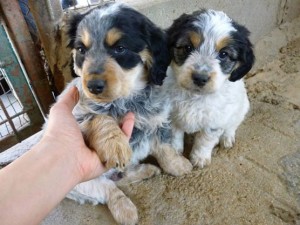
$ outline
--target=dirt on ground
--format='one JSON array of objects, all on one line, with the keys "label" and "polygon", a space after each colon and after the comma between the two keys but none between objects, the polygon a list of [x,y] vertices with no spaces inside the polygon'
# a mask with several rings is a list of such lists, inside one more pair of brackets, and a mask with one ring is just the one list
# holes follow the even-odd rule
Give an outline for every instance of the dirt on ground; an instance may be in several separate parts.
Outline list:
[{"label": "dirt on ground", "polygon": [[[256,43],[255,48],[257,60],[255,67],[245,80],[251,104],[251,109],[245,121],[238,129],[235,146],[231,150],[216,149],[211,165],[203,169],[195,169],[188,175],[181,177],[174,177],[163,174],[142,182],[128,185],[122,188],[138,208],[140,225],[251,225],[300,225],[300,25],[300,17],[292,22],[282,25],[263,39]],[[42,224],[81,224],[100,224],[107,225],[115,224],[106,206],[79,205],[73,201],[65,199]],[[190,138],[186,138],[188,143]]]}]

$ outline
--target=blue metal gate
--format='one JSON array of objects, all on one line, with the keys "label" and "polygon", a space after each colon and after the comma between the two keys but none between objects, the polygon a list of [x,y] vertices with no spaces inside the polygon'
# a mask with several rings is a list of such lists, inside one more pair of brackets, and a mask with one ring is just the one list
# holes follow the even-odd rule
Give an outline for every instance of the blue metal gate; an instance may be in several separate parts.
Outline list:
[{"label": "blue metal gate", "polygon": [[41,127],[44,122],[44,118],[36,101],[27,79],[26,80],[25,72],[19,60],[3,23],[1,23],[0,26],[0,97],[0,152],[30,136],[40,130]]}]

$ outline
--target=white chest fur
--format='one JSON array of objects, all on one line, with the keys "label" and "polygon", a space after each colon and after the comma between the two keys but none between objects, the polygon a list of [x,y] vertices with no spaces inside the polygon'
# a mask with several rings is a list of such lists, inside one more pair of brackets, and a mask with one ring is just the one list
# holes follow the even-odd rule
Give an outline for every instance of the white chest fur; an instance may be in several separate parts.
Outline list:
[{"label": "white chest fur", "polygon": [[197,131],[211,129],[218,129],[220,128],[225,129],[233,124],[231,123],[235,121],[237,116],[242,116],[243,118],[249,108],[249,103],[243,81],[242,80],[235,82],[226,81],[221,89],[214,93],[204,94],[198,93],[194,93],[177,86],[174,81],[170,81],[172,78],[168,78],[166,84],[169,96],[172,103],[172,111],[171,116],[173,124],[178,128],[188,133],[193,133]]}]

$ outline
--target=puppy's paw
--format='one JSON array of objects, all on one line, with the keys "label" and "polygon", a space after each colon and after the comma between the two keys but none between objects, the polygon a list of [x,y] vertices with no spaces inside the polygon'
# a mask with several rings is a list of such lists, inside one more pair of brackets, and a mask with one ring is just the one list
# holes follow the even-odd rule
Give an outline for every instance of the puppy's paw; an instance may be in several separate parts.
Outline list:
[{"label": "puppy's paw", "polygon": [[127,225],[134,225],[138,223],[138,214],[136,206],[134,205],[130,199],[123,194],[124,195],[115,196],[117,197],[113,199],[108,202],[108,206],[114,218],[118,224]]},{"label": "puppy's paw", "polygon": [[101,162],[104,164],[107,169],[114,168],[118,169],[122,171],[129,162],[132,154],[132,151],[128,141],[123,133],[119,133],[121,134],[111,137],[105,141],[104,145],[101,145],[95,149],[99,157]]},{"label": "puppy's paw", "polygon": [[181,176],[187,174],[191,172],[193,167],[189,160],[184,157],[180,155],[176,155],[178,156],[174,158],[173,159],[170,163],[169,167],[164,169],[166,172],[174,176]]},{"label": "puppy's paw", "polygon": [[144,179],[142,180],[146,179],[156,176],[160,175],[161,173],[161,169],[156,166],[150,164],[146,165],[147,167],[147,168],[144,172],[143,176],[140,176]]},{"label": "puppy's paw", "polygon": [[137,164],[139,165],[132,166],[127,167],[124,173],[124,174],[123,178],[119,181],[118,181],[117,185],[120,186],[127,185],[131,183],[135,183],[158,175],[161,174],[161,169],[156,166],[149,164]]},{"label": "puppy's paw", "polygon": [[84,122],[80,124],[81,130],[84,135],[87,144],[91,149],[95,150],[99,157],[101,162],[104,164],[107,169],[114,168],[118,169],[123,170],[125,166],[129,163],[132,153],[131,146],[130,148],[128,139],[125,135],[120,128],[118,124],[112,117],[104,115],[98,115],[89,120]]},{"label": "puppy's paw", "polygon": [[226,136],[228,135],[223,135],[220,141],[221,148],[222,147],[226,149],[232,148],[234,146],[235,140],[235,136],[230,135]]},{"label": "puppy's paw", "polygon": [[202,151],[198,152],[193,152],[190,156],[190,160],[193,166],[196,167],[203,168],[211,164],[211,153],[209,152]]},{"label": "puppy's paw", "polygon": [[193,167],[189,160],[179,154],[172,148],[162,148],[160,153],[155,155],[158,162],[161,167],[165,172],[174,176],[181,176],[188,173],[192,171]]}]

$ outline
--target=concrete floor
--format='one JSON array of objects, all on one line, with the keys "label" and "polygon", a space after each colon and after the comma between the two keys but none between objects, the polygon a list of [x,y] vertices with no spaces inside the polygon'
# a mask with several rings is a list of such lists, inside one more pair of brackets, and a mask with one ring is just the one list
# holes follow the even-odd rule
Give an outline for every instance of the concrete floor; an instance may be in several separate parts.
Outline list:
[{"label": "concrete floor", "polygon": [[[238,130],[237,135],[237,142],[234,148],[228,151],[220,150],[215,153],[211,166],[204,169],[195,169],[189,174],[180,178],[176,178],[163,174],[152,179],[123,187],[124,192],[129,196],[136,205],[139,211],[139,225],[200,225],[210,224],[231,225],[235,224],[274,225],[300,224],[300,63],[300,17],[292,22],[282,25],[256,44],[257,64],[246,80],[249,95],[251,103],[251,110],[247,118]],[[80,205],[70,200],[66,199],[43,221],[42,225],[92,225],[96,224],[109,225],[115,224],[107,206]]]}]

